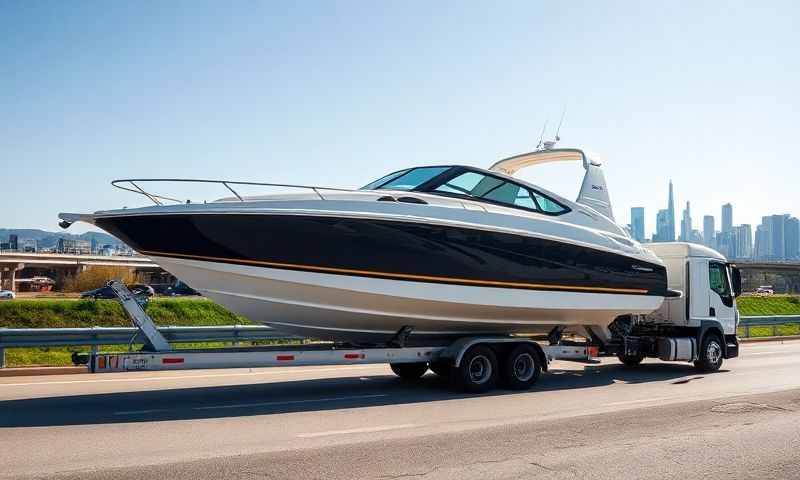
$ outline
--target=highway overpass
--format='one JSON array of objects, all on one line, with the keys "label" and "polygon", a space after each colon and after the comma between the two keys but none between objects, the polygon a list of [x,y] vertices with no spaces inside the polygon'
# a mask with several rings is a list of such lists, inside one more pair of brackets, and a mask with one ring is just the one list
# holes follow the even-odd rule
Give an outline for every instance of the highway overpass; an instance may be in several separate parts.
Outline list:
[{"label": "highway overpass", "polygon": [[38,275],[47,276],[57,281],[57,286],[68,276],[77,274],[90,266],[112,266],[128,268],[137,272],[143,272],[158,273],[162,272],[159,266],[146,257],[138,256],[110,256],[49,253],[28,253],[5,251],[0,253],[0,289],[16,290],[15,278],[27,278]]}]

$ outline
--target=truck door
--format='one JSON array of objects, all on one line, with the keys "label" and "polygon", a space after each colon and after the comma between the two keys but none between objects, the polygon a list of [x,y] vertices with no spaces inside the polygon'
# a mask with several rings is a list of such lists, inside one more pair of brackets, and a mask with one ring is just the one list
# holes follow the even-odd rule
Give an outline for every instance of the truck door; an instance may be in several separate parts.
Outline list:
[{"label": "truck door", "polygon": [[725,334],[734,334],[736,326],[736,319],[734,303],[734,297],[731,285],[731,281],[728,275],[728,269],[726,264],[715,260],[710,260],[708,264],[709,284],[709,317],[715,317],[721,324]]}]

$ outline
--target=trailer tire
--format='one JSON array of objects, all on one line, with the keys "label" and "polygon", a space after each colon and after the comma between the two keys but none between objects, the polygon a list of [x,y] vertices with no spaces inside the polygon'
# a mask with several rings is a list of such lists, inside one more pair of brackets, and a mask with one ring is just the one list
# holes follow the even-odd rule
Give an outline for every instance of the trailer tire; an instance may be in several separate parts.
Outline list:
[{"label": "trailer tire", "polygon": [[513,390],[527,390],[537,382],[542,370],[542,366],[540,363],[538,354],[532,346],[523,344],[514,348],[504,359],[502,372],[504,386]]},{"label": "trailer tire", "polygon": [[431,362],[429,365],[430,370],[437,375],[444,378],[449,378],[453,367],[445,362],[439,361],[437,362]]},{"label": "trailer tire", "polygon": [[719,370],[723,362],[723,344],[718,334],[709,332],[703,339],[699,353],[699,359],[694,362],[696,368],[704,372],[713,372]]},{"label": "trailer tire", "polygon": [[391,363],[390,367],[395,374],[404,380],[416,380],[422,377],[428,369],[428,364],[424,362],[420,362],[416,363]]},{"label": "trailer tire", "polygon": [[644,359],[644,355],[626,355],[621,353],[617,355],[617,356],[621,363],[623,363],[625,367],[629,367],[630,368],[638,366]]},{"label": "trailer tire", "polygon": [[494,388],[497,382],[498,370],[498,364],[496,356],[494,352],[490,347],[483,345],[475,345],[467,350],[462,357],[458,367],[452,369],[451,377],[454,387],[467,392],[474,393],[481,393],[486,392]]}]

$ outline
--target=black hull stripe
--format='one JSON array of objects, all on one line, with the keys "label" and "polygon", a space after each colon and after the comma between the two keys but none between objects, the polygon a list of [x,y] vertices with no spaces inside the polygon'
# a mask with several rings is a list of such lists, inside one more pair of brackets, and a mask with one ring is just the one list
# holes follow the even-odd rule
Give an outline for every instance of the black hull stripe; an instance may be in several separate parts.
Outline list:
[{"label": "black hull stripe", "polygon": [[233,264],[250,265],[289,270],[346,275],[425,282],[492,287],[511,288],[535,290],[601,293],[648,295],[648,289],[629,288],[597,287],[570,285],[539,284],[535,283],[469,279],[465,278],[386,272],[288,263],[209,256],[196,255],[140,250],[139,252],[148,256],[153,256],[217,262]]}]

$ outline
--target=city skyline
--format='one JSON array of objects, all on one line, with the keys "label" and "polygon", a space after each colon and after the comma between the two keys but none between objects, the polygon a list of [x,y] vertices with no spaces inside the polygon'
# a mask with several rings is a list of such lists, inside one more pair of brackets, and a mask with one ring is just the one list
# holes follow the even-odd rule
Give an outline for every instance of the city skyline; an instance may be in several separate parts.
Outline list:
[{"label": "city skyline", "polygon": [[677,241],[697,243],[716,249],[728,258],[736,259],[787,260],[800,260],[800,220],[789,213],[763,215],[758,224],[742,223],[737,225],[734,221],[734,206],[730,201],[720,206],[720,230],[716,229],[716,215],[703,215],[702,229],[694,228],[696,224],[691,214],[691,201],[687,200],[681,215],[679,236],[674,233],[674,185],[670,179],[668,189],[668,208],[657,210],[655,231],[649,237],[643,225],[647,210],[643,207],[631,207],[629,229],[632,237],[638,241],[651,242]]}]

